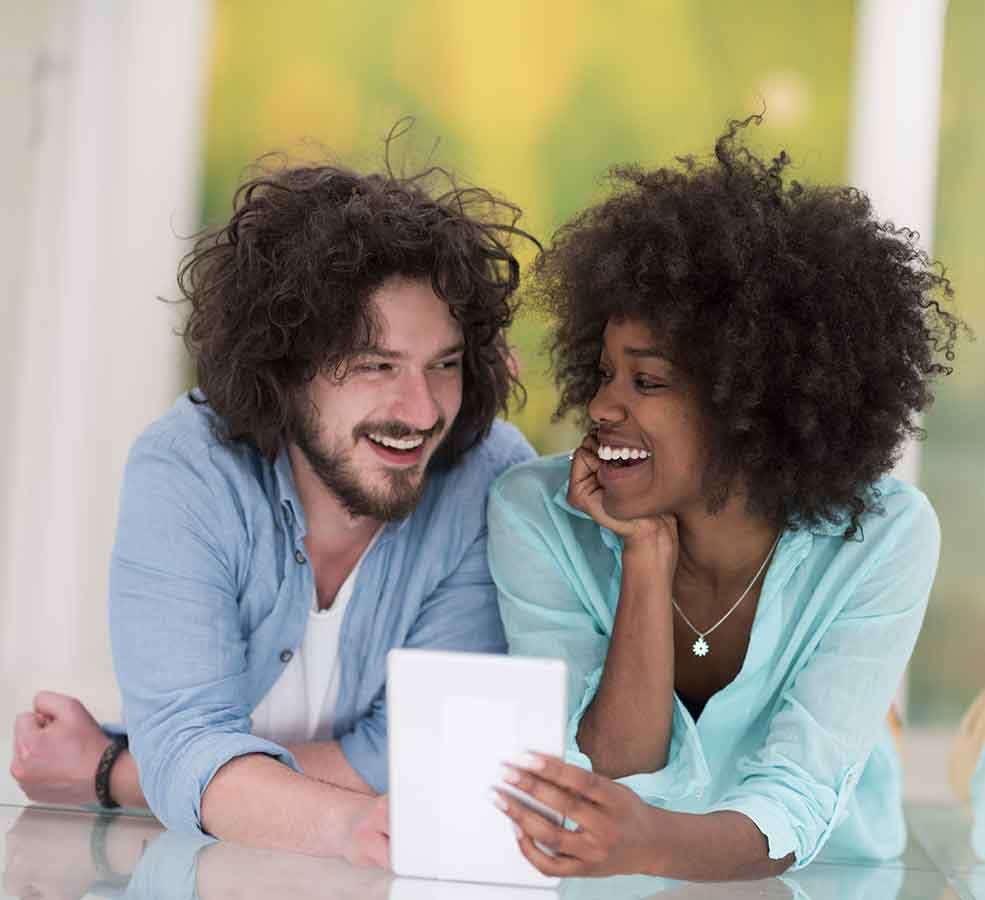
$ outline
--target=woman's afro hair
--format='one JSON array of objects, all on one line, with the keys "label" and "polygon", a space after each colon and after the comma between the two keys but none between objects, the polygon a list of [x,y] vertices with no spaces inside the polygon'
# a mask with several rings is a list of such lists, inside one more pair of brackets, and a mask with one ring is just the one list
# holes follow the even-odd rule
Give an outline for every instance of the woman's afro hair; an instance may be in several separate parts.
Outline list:
[{"label": "woman's afro hair", "polygon": [[867,196],[851,186],[807,186],[784,177],[790,159],[784,151],[767,164],[739,142],[738,132],[760,116],[733,122],[716,143],[713,159],[679,158],[676,166],[647,171],[635,166],[615,167],[609,174],[616,190],[609,199],[585,211],[559,230],[535,264],[532,293],[557,321],[550,347],[560,394],[557,416],[573,408],[582,412],[599,387],[598,364],[604,328],[610,319],[633,319],[647,324],[670,360],[691,380],[703,415],[710,461],[704,479],[711,512],[722,507],[736,483],[745,486],[749,511],[787,528],[849,521],[844,536],[856,537],[862,512],[879,505],[873,483],[893,467],[907,438],[924,436],[914,417],[932,401],[931,381],[951,368],[934,360],[938,354],[950,363],[962,322],[940,305],[953,294],[948,279],[917,245],[916,233],[876,219]]}]

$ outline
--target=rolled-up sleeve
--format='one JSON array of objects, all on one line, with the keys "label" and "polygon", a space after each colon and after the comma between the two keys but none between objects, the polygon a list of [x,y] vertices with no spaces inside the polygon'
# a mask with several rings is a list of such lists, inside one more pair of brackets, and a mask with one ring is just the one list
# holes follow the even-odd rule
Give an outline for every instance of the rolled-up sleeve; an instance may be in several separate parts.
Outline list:
[{"label": "rolled-up sleeve", "polygon": [[719,810],[734,810],[747,815],[767,838],[770,858],[779,859],[794,853],[796,869],[811,863],[844,816],[849,799],[878,738],[920,631],[938,560],[940,537],[936,516],[923,495],[898,494],[886,499],[886,513],[892,524],[848,550],[860,556],[855,586],[848,598],[831,598],[837,610],[825,627],[818,629],[816,644],[782,690],[771,717],[766,739],[758,752],[739,760],[739,783],[714,806]]},{"label": "rolled-up sleeve", "polygon": [[[566,551],[565,542],[579,540],[575,534],[563,536],[550,513],[542,518],[519,514],[519,509],[528,504],[532,492],[521,483],[507,486],[524,494],[523,501],[512,502],[498,483],[491,492],[488,512],[490,569],[497,585],[500,609],[511,654],[564,659],[568,669],[568,712],[566,761],[591,771],[591,759],[581,750],[576,736],[582,719],[595,697],[603,675],[613,619],[604,598],[607,591],[618,594],[619,566],[612,551],[598,542],[612,575],[599,578],[603,565],[594,570],[582,544],[575,553]],[[617,780],[651,803],[667,802],[684,796],[708,780],[708,767],[696,732],[675,695],[667,764],[657,772],[634,774]],[[584,527],[598,529],[585,520]]]},{"label": "rolled-up sleeve", "polygon": [[[406,647],[486,653],[504,653],[507,649],[497,605],[495,587],[490,576],[486,555],[487,532],[483,529],[466,551],[457,566],[424,601],[405,642]],[[384,793],[388,790],[387,723],[385,687],[375,699],[370,712],[356,723],[352,730],[338,739],[347,760],[364,781],[377,792]]]},{"label": "rolled-up sleeve", "polygon": [[599,685],[607,652],[608,638],[597,626],[591,614],[580,601],[576,587],[561,569],[555,554],[545,538],[526,518],[516,514],[502,492],[502,482],[496,482],[490,494],[488,512],[489,544],[488,549],[489,567],[497,588],[499,606],[510,654],[563,659],[567,664],[568,731],[567,754],[569,761],[590,769],[591,763],[578,747],[576,737],[579,724]]},{"label": "rolled-up sleeve", "polygon": [[246,639],[237,606],[237,548],[243,541],[235,503],[221,502],[198,468],[209,453],[207,444],[185,449],[171,441],[144,437],[133,447],[125,473],[116,541],[110,569],[109,614],[114,664],[122,695],[125,720],[145,797],[151,810],[168,828],[188,832],[201,831],[200,799],[215,772],[232,758],[253,753],[267,754],[298,770],[297,762],[285,748],[251,735]]}]

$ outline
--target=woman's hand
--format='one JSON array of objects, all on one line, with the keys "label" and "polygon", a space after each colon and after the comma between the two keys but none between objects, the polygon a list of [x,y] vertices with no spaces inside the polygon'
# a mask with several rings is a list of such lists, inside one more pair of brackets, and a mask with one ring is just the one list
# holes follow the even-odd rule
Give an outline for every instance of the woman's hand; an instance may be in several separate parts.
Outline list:
[{"label": "woman's hand", "polygon": [[[506,781],[578,825],[574,831],[555,824],[502,791],[497,791],[499,808],[516,824],[520,851],[543,874],[559,878],[652,872],[656,840],[654,811],[629,789],[609,779],[565,763],[555,757],[532,753],[522,765],[510,764]],[[554,857],[540,849],[538,844],[558,854]]]},{"label": "woman's hand", "polygon": [[612,517],[604,510],[603,503],[604,490],[598,480],[598,471],[603,463],[598,456],[599,443],[594,433],[588,433],[573,453],[567,500],[571,506],[589,515],[598,524],[610,530],[623,539],[625,548],[643,546],[657,550],[672,574],[676,569],[679,544],[676,516],[670,513],[660,514],[645,518],[623,520]]}]

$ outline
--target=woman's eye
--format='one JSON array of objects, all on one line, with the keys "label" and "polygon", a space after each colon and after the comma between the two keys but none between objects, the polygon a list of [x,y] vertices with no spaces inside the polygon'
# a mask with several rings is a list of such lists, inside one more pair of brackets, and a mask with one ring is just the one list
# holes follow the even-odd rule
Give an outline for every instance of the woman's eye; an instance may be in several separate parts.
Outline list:
[{"label": "woman's eye", "polygon": [[664,383],[643,377],[636,377],[636,386],[641,390],[656,390],[665,387]]}]

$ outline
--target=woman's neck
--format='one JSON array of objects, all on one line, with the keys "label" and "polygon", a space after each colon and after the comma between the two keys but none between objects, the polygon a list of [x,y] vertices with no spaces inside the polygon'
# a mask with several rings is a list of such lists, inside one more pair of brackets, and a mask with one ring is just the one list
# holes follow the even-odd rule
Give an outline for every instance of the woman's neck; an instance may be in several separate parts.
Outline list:
[{"label": "woman's neck", "polygon": [[678,517],[678,528],[680,544],[678,565],[675,580],[675,591],[698,591],[715,595],[732,593],[738,583],[744,588],[760,568],[778,537],[778,528],[764,519],[751,516],[745,511],[745,503],[734,497],[721,512],[712,515],[703,510]]}]

